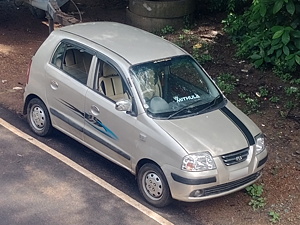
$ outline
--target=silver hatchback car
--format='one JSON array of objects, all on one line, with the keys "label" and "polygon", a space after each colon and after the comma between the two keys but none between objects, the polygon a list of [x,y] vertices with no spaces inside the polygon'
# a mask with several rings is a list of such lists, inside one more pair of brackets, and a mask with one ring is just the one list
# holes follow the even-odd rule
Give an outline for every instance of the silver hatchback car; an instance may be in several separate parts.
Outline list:
[{"label": "silver hatchback car", "polygon": [[189,202],[201,201],[228,194],[240,190],[256,181],[261,175],[261,171],[267,160],[267,152],[262,132],[251,120],[226,99],[213,81],[199,64],[186,52],[177,46],[159,37],[139,29],[122,24],[110,22],[96,22],[73,25],[58,29],[51,33],[33,57],[28,72],[28,80],[24,95],[24,112],[27,116],[31,130],[41,136],[48,135],[54,127],[105,157],[136,175],[139,190],[147,202],[157,207],[163,207],[170,203],[172,199]]}]

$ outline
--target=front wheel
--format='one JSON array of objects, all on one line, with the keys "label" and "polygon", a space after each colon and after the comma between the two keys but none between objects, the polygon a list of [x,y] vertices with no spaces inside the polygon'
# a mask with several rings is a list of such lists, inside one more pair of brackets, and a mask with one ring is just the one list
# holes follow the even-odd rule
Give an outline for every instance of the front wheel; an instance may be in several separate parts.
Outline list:
[{"label": "front wheel", "polygon": [[167,181],[163,173],[160,168],[156,165],[151,163],[147,163],[140,168],[137,178],[139,190],[148,203],[156,207],[163,207],[171,203],[172,199]]},{"label": "front wheel", "polygon": [[41,100],[37,98],[32,98],[29,102],[27,106],[27,120],[33,132],[40,136],[45,136],[51,133],[52,129],[51,121],[50,118],[49,113],[45,105]]}]

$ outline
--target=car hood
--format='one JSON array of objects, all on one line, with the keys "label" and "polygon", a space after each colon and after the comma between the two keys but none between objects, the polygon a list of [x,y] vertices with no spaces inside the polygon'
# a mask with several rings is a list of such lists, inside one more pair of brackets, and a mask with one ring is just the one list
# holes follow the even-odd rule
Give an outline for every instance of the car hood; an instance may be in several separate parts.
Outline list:
[{"label": "car hood", "polygon": [[260,131],[258,127],[245,115],[231,104],[226,107],[226,111],[222,110],[216,110],[203,114],[182,119],[164,120],[155,120],[156,123],[170,135],[189,153],[193,153],[203,151],[209,151],[214,156],[218,156],[246,148],[250,145],[254,144],[254,140],[253,136],[257,135]]}]

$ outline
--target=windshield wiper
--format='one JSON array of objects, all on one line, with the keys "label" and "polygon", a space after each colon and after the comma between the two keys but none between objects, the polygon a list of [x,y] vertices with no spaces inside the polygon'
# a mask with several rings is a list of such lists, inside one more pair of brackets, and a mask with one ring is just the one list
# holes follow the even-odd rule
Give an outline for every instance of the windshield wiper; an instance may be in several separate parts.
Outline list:
[{"label": "windshield wiper", "polygon": [[[207,106],[196,113],[197,115],[202,113],[203,112],[207,110],[213,106],[214,106],[217,100],[218,98],[219,100],[220,95],[219,95],[211,101],[207,103]],[[172,114],[170,116],[169,115],[167,119],[169,119],[173,117],[186,109],[199,102],[203,100],[201,99],[199,100],[198,100],[192,103],[185,106],[176,112]]]},{"label": "windshield wiper", "polygon": [[215,105],[217,101],[221,96],[219,94],[215,99],[210,102],[209,102],[207,106],[196,113],[197,115],[200,114],[214,106],[215,106]]}]

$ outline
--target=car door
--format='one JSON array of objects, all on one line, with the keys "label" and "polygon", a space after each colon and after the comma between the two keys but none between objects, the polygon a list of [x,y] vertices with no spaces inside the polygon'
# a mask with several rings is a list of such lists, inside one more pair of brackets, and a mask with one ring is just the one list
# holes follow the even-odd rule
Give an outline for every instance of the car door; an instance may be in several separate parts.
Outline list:
[{"label": "car door", "polygon": [[85,120],[84,141],[90,145],[95,151],[103,155],[118,164],[130,170],[131,168],[131,160],[134,154],[136,148],[135,144],[139,135],[134,125],[137,123],[137,118],[123,111],[117,111],[115,108],[115,102],[119,100],[131,98],[126,84],[116,68],[98,59],[93,88],[87,90],[86,96],[85,109]]},{"label": "car door", "polygon": [[73,42],[64,41],[59,44],[52,58],[50,63],[46,65],[46,77],[48,84],[46,88],[46,95],[53,126],[74,137],[82,139],[82,132],[84,125],[84,106],[85,96],[88,89],[87,85],[90,65],[93,55],[82,46],[80,46]]}]

